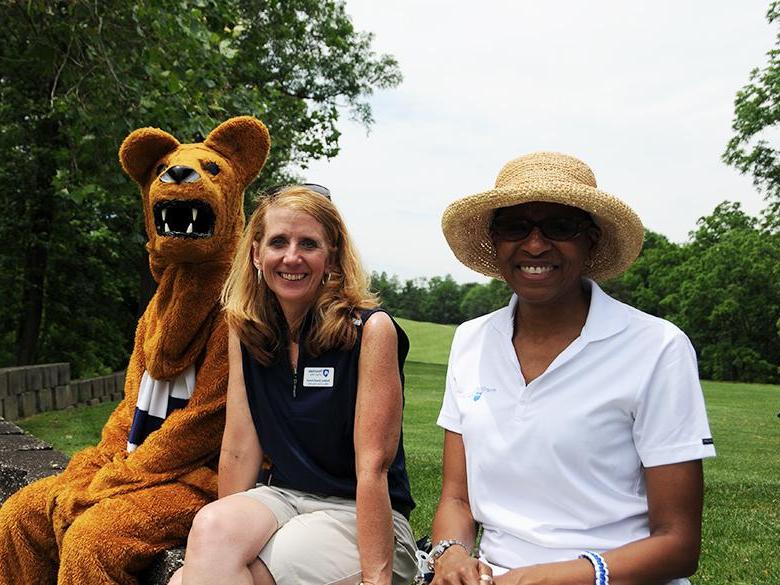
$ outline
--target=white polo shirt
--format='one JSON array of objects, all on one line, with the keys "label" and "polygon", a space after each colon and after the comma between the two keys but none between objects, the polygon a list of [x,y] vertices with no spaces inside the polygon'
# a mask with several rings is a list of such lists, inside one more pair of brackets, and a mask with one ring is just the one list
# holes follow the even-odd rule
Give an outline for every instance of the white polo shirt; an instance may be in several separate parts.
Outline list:
[{"label": "white polo shirt", "polygon": [[470,507],[475,519],[483,525],[481,555],[492,564],[509,568],[576,558],[583,550],[605,551],[649,535],[646,492],[642,468],[715,456],[698,375],[696,357],[688,338],[672,323],[643,313],[609,297],[592,281],[589,314],[581,333],[550,365],[543,374],[526,386],[512,343],[513,317],[518,299],[514,296],[507,307],[459,326],[451,347],[445,396],[437,424],[464,437]]}]

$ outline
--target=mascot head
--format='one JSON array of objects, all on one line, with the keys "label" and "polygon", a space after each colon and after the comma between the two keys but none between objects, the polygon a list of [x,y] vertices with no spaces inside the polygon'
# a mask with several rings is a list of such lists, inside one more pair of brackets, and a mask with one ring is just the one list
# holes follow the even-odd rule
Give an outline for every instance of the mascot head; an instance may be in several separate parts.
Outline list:
[{"label": "mascot head", "polygon": [[143,128],[134,131],[125,139],[118,153],[123,169],[141,187],[148,240],[147,247],[155,276],[166,266],[173,264],[230,260],[244,224],[243,205],[243,191],[260,171],[267,157],[270,144],[269,134],[263,123],[252,117],[244,116],[230,119],[215,128],[202,143],[182,144],[171,135],[157,128]]}]

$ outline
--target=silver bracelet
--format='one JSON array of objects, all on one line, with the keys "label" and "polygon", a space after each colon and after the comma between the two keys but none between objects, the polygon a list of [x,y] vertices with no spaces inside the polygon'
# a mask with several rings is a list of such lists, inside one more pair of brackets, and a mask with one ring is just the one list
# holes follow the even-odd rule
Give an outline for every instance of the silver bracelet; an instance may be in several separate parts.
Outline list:
[{"label": "silver bracelet", "polygon": [[455,545],[463,547],[470,555],[472,550],[464,543],[455,539],[439,540],[432,548],[427,561],[429,570],[435,573],[435,561],[443,555],[446,550]]}]

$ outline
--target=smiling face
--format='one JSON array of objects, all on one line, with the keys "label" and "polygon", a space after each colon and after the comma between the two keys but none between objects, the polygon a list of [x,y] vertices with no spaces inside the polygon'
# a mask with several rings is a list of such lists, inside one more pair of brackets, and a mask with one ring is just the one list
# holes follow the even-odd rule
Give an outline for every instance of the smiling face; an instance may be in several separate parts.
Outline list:
[{"label": "smiling face", "polygon": [[[501,237],[501,233],[493,232],[493,240],[496,250],[497,264],[503,277],[520,299],[528,303],[545,304],[565,302],[569,299],[575,299],[582,295],[581,280],[591,250],[598,237],[598,228],[592,225],[583,229],[576,237],[566,240],[555,240],[545,236],[537,225],[525,238],[515,240]],[[507,227],[527,221],[540,222],[566,218],[587,226],[589,217],[583,210],[555,203],[533,202],[497,210],[495,222]],[[555,235],[555,228],[559,228],[562,221],[549,223],[551,230]]]},{"label": "smiling face", "polygon": [[320,289],[324,275],[330,264],[330,246],[323,227],[314,217],[298,210],[281,207],[271,207],[266,211],[262,239],[253,243],[253,260],[255,267],[262,269],[262,276],[267,286],[276,296],[289,322],[301,317],[313,303]]}]

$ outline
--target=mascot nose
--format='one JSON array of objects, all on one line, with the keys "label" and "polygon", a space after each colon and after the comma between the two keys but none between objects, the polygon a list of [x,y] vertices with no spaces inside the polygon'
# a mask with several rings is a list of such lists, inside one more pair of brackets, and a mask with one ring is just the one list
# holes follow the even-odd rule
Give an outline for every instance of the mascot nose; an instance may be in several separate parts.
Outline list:
[{"label": "mascot nose", "polygon": [[176,184],[197,182],[200,178],[200,175],[191,167],[181,165],[177,165],[170,168],[160,177],[160,181],[164,183],[176,183]]}]

